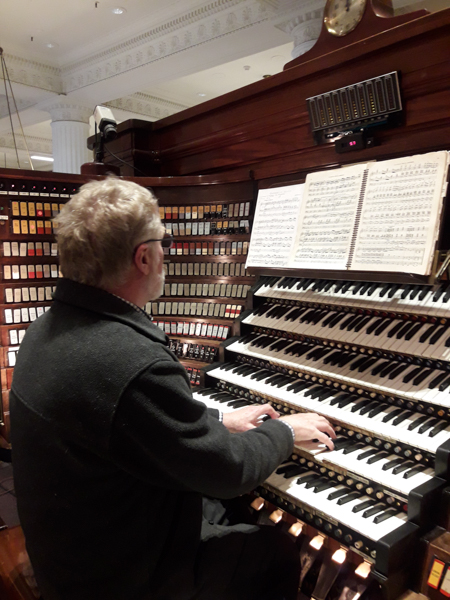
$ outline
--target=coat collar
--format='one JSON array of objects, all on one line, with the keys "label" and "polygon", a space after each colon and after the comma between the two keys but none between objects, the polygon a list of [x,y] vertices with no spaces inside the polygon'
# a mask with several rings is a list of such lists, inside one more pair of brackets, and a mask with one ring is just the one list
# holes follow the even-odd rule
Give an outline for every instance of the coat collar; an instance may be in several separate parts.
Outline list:
[{"label": "coat collar", "polygon": [[133,328],[144,335],[160,343],[167,345],[169,340],[165,333],[158,327],[152,323],[150,318],[143,310],[129,302],[102,289],[87,285],[66,278],[62,278],[58,280],[56,289],[53,295],[54,300],[66,304],[97,313],[101,316],[121,322]]}]

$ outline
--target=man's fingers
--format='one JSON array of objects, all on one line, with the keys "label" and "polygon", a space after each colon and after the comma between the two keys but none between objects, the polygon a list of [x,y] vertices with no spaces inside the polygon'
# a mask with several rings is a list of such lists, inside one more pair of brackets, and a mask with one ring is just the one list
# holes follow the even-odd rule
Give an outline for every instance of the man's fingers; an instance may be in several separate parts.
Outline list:
[{"label": "man's fingers", "polygon": [[335,449],[334,448],[334,444],[331,438],[327,435],[319,430],[318,431],[317,435],[315,435],[315,439],[317,439],[324,444],[331,450]]},{"label": "man's fingers", "polygon": [[258,414],[261,415],[266,414],[272,418],[277,419],[280,415],[270,404],[260,405],[260,410]]}]

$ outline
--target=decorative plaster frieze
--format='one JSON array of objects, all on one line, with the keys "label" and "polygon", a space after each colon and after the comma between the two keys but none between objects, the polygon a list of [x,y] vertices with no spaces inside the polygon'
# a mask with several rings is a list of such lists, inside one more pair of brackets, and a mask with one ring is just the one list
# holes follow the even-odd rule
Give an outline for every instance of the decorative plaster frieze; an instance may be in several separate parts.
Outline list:
[{"label": "decorative plaster frieze", "polygon": [[[37,88],[48,91],[59,93],[62,91],[61,71],[59,68],[35,61],[4,53],[5,62],[7,67],[9,78],[11,82]],[[3,76],[0,71],[0,80],[3,80]]]},{"label": "decorative plaster frieze", "polygon": [[112,109],[118,109],[133,113],[137,115],[151,118],[153,120],[158,120],[176,113],[188,108],[188,106],[154,97],[150,95],[142,93],[137,93],[130,96],[120,98],[104,104]]},{"label": "decorative plaster frieze", "polygon": [[168,57],[172,55],[246,28],[250,28],[268,20],[267,7],[255,0],[217,0],[201,8],[182,16],[124,43],[111,48],[86,60],[65,67],[62,72],[65,90],[68,93],[97,82]]},{"label": "decorative plaster frieze", "polygon": [[258,0],[269,8],[270,22],[277,28],[290,35],[294,42],[294,47],[292,51],[292,57],[295,58],[305,53],[314,45],[320,34],[322,26],[322,21],[325,4],[325,0],[307,0],[300,3],[296,0]]},{"label": "decorative plaster frieze", "polygon": [[[52,140],[50,139],[40,137],[26,136],[26,141],[30,152],[35,152],[52,155]],[[1,136],[0,137],[0,148],[15,149],[13,134],[6,134]],[[26,150],[26,146],[22,135],[16,132],[15,137],[18,150]]]}]

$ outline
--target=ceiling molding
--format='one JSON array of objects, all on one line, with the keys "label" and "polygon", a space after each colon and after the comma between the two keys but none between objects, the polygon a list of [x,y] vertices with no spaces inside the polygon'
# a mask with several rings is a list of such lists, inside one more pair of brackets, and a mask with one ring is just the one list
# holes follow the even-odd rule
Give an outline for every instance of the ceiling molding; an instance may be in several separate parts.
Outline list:
[{"label": "ceiling molding", "polygon": [[141,116],[145,116],[157,120],[176,113],[189,107],[188,105],[184,105],[162,99],[143,93],[135,93],[135,94],[105,103],[105,106],[115,109],[126,111]]},{"label": "ceiling molding", "polygon": [[[37,88],[44,90],[58,93],[62,92],[61,70],[57,67],[5,53],[4,56],[8,71],[8,74],[11,82]],[[0,79],[3,80],[1,75]]]},{"label": "ceiling molding", "polygon": [[[52,155],[52,140],[47,138],[30,136],[26,136],[26,141],[30,152],[40,152],[44,154]],[[13,134],[6,134],[4,135],[0,135],[0,149],[2,148],[15,149]],[[22,135],[16,133],[16,142],[19,150],[26,150],[26,146]]]},{"label": "ceiling molding", "polygon": [[85,60],[63,68],[62,75],[66,94],[98,82],[152,63],[241,30],[252,27],[268,20],[268,8],[255,0],[217,0],[202,8],[183,15],[147,32]]}]

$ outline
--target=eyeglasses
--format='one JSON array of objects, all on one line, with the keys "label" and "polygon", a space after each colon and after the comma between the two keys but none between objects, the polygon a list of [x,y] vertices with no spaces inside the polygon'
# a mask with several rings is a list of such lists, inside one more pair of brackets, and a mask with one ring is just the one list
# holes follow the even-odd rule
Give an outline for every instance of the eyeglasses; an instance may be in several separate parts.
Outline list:
[{"label": "eyeglasses", "polygon": [[161,246],[166,249],[168,249],[172,247],[173,243],[173,236],[170,234],[165,233],[163,238],[155,239],[150,239],[140,242],[135,248],[133,252],[133,257],[136,252],[139,246],[143,244],[146,244],[152,242],[161,242]]}]

